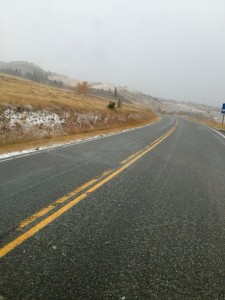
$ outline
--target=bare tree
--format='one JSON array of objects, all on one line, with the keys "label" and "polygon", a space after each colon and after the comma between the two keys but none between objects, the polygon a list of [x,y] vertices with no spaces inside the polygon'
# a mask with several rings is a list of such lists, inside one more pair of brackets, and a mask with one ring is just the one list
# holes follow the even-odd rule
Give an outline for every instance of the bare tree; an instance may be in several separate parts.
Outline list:
[{"label": "bare tree", "polygon": [[89,89],[89,86],[87,81],[83,81],[82,83],[78,83],[75,89],[75,90],[78,95],[83,94],[85,95],[85,93],[86,95]]}]

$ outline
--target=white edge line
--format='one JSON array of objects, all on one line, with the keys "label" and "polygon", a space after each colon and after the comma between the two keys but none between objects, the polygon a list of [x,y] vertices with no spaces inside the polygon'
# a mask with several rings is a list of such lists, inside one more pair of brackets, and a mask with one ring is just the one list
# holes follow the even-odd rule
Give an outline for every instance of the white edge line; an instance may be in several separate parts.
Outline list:
[{"label": "white edge line", "polygon": [[218,134],[224,138],[225,138],[225,135],[221,133],[217,130],[203,123],[193,120],[187,119],[189,121],[197,123],[210,129]]},{"label": "white edge line", "polygon": [[89,138],[72,141],[68,143],[62,144],[54,144],[49,147],[39,147],[39,149],[22,150],[21,152],[17,151],[18,152],[13,152],[0,155],[0,163],[3,162],[23,157],[29,156],[43,152],[51,151],[55,149],[56,148],[64,147],[68,147],[79,144],[101,139],[103,138],[121,134],[125,133],[129,131],[137,130],[148,126],[151,126],[156,123],[158,121],[145,125],[133,128],[124,129],[118,132],[105,134],[102,134],[90,137]]},{"label": "white edge line", "polygon": [[225,135],[221,133],[217,130],[207,125],[203,124],[201,124],[208,128],[212,130],[223,137],[224,139],[225,137]]}]

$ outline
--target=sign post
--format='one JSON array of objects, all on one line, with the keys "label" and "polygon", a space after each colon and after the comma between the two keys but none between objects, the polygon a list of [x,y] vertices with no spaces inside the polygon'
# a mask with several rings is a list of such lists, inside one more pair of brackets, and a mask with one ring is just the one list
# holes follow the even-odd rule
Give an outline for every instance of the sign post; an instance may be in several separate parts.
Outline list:
[{"label": "sign post", "polygon": [[221,111],[222,115],[223,113],[222,126],[224,122],[225,108],[225,103],[223,103]]}]

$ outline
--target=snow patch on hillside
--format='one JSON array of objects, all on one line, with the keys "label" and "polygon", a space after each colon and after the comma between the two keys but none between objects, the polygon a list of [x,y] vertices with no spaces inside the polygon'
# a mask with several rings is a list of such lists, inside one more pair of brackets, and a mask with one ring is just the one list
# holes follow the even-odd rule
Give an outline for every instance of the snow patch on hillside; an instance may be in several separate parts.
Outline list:
[{"label": "snow patch on hillside", "polygon": [[73,141],[68,142],[61,144],[63,143],[57,143],[50,146],[47,146],[29,149],[20,151],[16,151],[8,153],[2,154],[0,156],[0,162],[6,160],[18,157],[25,156],[37,153],[39,153],[42,151],[46,151],[59,147],[66,147],[91,141],[100,139],[102,138],[120,134],[139,129],[150,125],[148,123],[147,125],[139,126],[135,128],[130,128],[121,130],[121,131],[104,134],[101,134],[95,135],[91,137],[84,138]]},{"label": "snow patch on hillside", "polygon": [[11,128],[18,126],[22,126],[25,129],[28,125],[28,127],[37,125],[46,126],[52,126],[65,123],[65,118],[60,117],[60,116],[55,113],[51,113],[47,111],[38,111],[24,110],[21,112],[17,110],[13,107],[9,107],[3,112],[2,119],[2,123],[0,119],[0,127],[1,129],[4,125],[3,119],[9,126]]},{"label": "snow patch on hillside", "polygon": [[54,111],[50,110],[40,109],[37,107],[32,107],[28,105],[21,106],[5,104],[0,107],[0,137],[1,145],[18,143],[19,142],[26,142],[35,140],[76,134],[110,128],[132,122],[149,118],[149,114],[138,113],[136,112],[112,111],[108,109],[102,110],[97,110],[89,111],[64,108],[60,110],[56,107]]}]

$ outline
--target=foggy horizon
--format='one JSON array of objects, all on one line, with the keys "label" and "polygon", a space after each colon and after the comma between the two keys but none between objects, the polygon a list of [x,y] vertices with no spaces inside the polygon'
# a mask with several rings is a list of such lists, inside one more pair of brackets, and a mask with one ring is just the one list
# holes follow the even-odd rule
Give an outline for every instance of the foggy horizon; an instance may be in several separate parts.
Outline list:
[{"label": "foggy horizon", "polygon": [[50,0],[31,1],[25,0],[8,2],[3,0],[0,15],[0,34],[2,42],[0,53],[0,61],[8,62],[13,61],[25,61],[33,63],[48,71],[54,72],[80,80],[93,81],[113,84],[132,88],[155,97],[179,101],[201,103],[220,107],[225,100],[225,90],[224,86],[225,72],[225,38],[224,34],[225,22],[225,2],[209,0],[188,1],[172,0],[145,0],[141,1],[133,0],[117,0],[106,2],[99,0],[56,1]]}]

